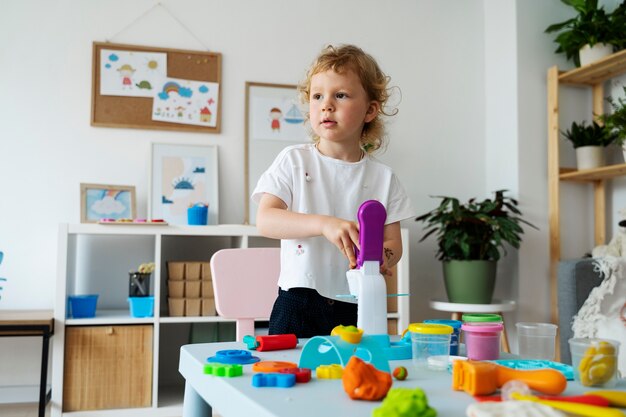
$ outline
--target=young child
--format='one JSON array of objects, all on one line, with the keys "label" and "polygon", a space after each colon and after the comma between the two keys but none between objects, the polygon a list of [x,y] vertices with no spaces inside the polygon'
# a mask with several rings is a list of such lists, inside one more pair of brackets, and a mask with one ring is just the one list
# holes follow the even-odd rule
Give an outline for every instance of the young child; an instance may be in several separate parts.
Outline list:
[{"label": "young child", "polygon": [[313,143],[286,147],[259,180],[251,198],[259,205],[256,218],[259,231],[266,237],[281,239],[281,271],[278,283],[279,293],[271,314],[269,326],[269,334],[295,333],[300,338],[329,334],[336,325],[357,325],[357,304],[338,297],[349,293],[345,271],[356,266],[354,246],[358,247],[359,231],[356,219],[359,206],[366,200],[379,200],[385,207],[388,213],[384,231],[384,261],[380,271],[385,275],[400,259],[402,252],[400,221],[414,216],[408,197],[392,170],[369,155],[383,144],[385,104],[389,96],[387,86],[389,79],[381,70],[374,59],[359,48],[351,45],[337,47],[327,46],[313,63],[299,89],[302,101],[309,104],[308,118],[313,136]]}]

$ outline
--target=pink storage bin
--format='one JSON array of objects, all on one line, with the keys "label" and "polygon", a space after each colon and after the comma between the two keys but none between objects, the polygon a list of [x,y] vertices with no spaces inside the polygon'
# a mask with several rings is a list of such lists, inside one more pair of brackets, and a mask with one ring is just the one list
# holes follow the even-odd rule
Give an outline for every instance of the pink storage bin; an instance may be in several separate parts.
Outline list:
[{"label": "pink storage bin", "polygon": [[467,358],[473,360],[499,360],[501,334],[504,328],[502,324],[478,325],[463,324],[461,328],[462,329],[466,348]]}]

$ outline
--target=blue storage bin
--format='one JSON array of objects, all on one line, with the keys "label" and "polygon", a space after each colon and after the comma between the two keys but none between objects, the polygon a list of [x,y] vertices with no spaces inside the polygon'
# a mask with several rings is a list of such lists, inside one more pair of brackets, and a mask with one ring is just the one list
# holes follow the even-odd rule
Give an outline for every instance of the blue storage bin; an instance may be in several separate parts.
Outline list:
[{"label": "blue storage bin", "polygon": [[68,317],[79,318],[91,318],[95,317],[96,307],[97,306],[98,294],[92,294],[88,295],[78,295],[68,296]]},{"label": "blue storage bin", "polygon": [[154,296],[148,296],[146,297],[129,297],[128,300],[130,307],[130,313],[132,317],[138,318],[149,317],[153,317],[154,303]]},{"label": "blue storage bin", "polygon": [[194,207],[189,207],[187,211],[188,215],[188,225],[207,225],[208,219],[208,206],[200,203],[193,206]]}]

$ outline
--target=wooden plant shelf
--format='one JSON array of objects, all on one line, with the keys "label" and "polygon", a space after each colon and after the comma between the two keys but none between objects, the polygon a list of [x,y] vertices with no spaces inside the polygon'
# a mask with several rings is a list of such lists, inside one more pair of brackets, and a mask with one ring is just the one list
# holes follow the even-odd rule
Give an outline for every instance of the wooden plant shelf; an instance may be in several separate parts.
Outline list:
[{"label": "wooden plant shelf", "polygon": [[624,164],[611,165],[593,169],[583,170],[577,170],[570,168],[561,168],[560,171],[559,179],[565,181],[590,182],[594,181],[605,180],[626,175],[626,163]]},{"label": "wooden plant shelf", "polygon": [[560,73],[558,79],[559,83],[576,85],[593,86],[618,76],[626,72],[626,50],[621,51],[613,54],[591,64],[565,72]]}]

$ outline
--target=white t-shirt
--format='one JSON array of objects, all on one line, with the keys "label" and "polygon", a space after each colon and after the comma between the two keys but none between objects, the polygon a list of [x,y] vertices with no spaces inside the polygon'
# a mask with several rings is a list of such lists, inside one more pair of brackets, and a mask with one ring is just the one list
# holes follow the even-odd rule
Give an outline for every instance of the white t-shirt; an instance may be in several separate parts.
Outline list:
[{"label": "white t-shirt", "polygon": [[[415,215],[404,189],[390,168],[369,155],[354,163],[338,160],[322,155],[313,144],[293,145],[284,149],[260,178],[252,194],[252,201],[259,203],[264,193],[269,193],[283,200],[289,211],[332,216],[356,222],[359,205],[368,200],[377,200],[383,204],[387,212],[385,225],[409,218]],[[281,270],[278,284],[284,290],[296,287],[313,288],[323,296],[343,301],[347,300],[336,296],[349,294],[346,272],[349,268],[349,262],[340,251],[323,236],[309,238],[281,240]]]}]

